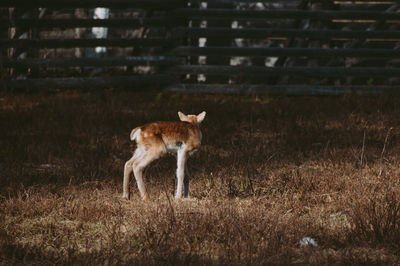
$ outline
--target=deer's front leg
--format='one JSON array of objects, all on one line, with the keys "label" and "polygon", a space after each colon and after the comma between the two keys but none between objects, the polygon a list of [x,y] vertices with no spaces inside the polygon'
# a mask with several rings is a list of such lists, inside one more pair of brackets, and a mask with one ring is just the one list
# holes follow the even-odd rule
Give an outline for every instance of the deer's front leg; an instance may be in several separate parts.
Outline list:
[{"label": "deer's front leg", "polygon": [[185,147],[182,147],[182,148],[178,150],[177,163],[177,173],[176,171],[177,179],[177,188],[176,192],[175,199],[178,199],[182,197],[183,184],[185,173],[185,169],[187,157],[187,152],[185,149]]}]

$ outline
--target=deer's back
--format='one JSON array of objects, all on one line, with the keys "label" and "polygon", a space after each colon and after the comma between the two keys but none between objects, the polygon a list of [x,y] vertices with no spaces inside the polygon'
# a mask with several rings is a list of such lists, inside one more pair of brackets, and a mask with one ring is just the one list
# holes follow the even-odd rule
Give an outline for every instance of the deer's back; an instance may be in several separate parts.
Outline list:
[{"label": "deer's back", "polygon": [[199,146],[201,141],[201,134],[198,126],[187,122],[154,122],[142,126],[141,131],[142,137],[157,137],[161,139],[167,145],[175,145],[179,142],[191,145]]}]

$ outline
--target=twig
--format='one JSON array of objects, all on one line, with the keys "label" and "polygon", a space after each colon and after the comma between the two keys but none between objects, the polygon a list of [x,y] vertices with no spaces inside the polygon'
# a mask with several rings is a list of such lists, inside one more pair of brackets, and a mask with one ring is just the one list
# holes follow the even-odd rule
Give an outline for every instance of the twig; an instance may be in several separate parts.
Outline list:
[{"label": "twig", "polygon": [[174,222],[175,222],[175,212],[174,207],[173,207],[169,196],[167,190],[165,183],[164,185],[164,191],[167,198],[168,203],[171,211],[171,221]]},{"label": "twig", "polygon": [[253,197],[255,193],[253,186],[252,177],[251,179],[251,174],[253,174],[253,171],[251,171],[252,173],[250,174],[250,170],[251,166],[250,167],[250,162],[252,158],[249,156],[247,164],[247,178],[249,182],[248,187],[250,187]]},{"label": "twig", "polygon": [[360,199],[361,194],[362,178],[362,172],[363,160],[365,148],[365,144],[366,132],[364,128],[363,140],[362,149],[360,159],[360,168],[359,173],[360,171],[359,180],[359,188],[358,195]]},{"label": "twig", "polygon": [[390,127],[386,135],[385,140],[381,154],[380,159],[380,167],[379,174],[378,176],[380,177],[383,171],[382,168],[383,160],[383,156],[386,149],[386,146],[391,130],[394,128]]},{"label": "twig", "polygon": [[173,226],[176,220],[175,217],[175,211],[173,207],[169,196],[166,187],[164,183],[164,191],[166,195],[167,199],[171,212],[171,219],[169,223],[168,224],[167,230],[164,230],[162,234],[158,240],[157,241],[157,248],[161,243],[161,242],[167,239],[173,228]]}]

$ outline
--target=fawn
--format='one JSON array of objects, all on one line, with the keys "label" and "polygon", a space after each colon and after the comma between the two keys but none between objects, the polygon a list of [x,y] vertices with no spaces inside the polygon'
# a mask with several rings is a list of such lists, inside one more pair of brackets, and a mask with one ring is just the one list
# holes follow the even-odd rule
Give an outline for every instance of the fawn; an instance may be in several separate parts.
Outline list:
[{"label": "fawn", "polygon": [[123,190],[123,198],[129,199],[130,195],[129,190],[129,185],[130,173],[134,173],[141,196],[144,201],[148,200],[148,196],[142,179],[143,169],[153,161],[161,157],[167,153],[177,153],[177,169],[176,173],[177,179],[177,186],[175,199],[181,198],[182,194],[182,187],[184,184],[184,197],[189,197],[189,175],[186,163],[188,156],[193,154],[199,148],[201,144],[202,135],[199,128],[199,124],[204,120],[206,113],[204,111],[198,115],[186,115],[178,111],[180,122],[156,122],[137,127],[131,131],[130,139],[136,141],[137,146],[132,158],[125,163],[124,171]]}]

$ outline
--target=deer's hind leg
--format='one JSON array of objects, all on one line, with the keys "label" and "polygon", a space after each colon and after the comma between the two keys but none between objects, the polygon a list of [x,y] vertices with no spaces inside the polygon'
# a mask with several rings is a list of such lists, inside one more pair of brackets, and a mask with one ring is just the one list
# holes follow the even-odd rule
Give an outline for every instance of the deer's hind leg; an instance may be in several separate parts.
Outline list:
[{"label": "deer's hind leg", "polygon": [[124,169],[123,188],[123,199],[129,199],[130,197],[129,187],[130,175],[133,171],[133,167],[132,166],[134,158],[133,156],[132,158],[128,160],[125,164]]},{"label": "deer's hind leg", "polygon": [[140,145],[135,152],[133,164],[133,170],[141,196],[144,201],[148,200],[148,196],[143,180],[143,171],[150,163],[164,155],[166,153],[166,149],[164,143],[160,140],[154,138],[149,145]]}]

